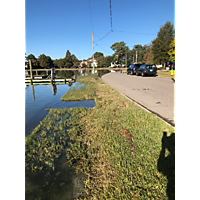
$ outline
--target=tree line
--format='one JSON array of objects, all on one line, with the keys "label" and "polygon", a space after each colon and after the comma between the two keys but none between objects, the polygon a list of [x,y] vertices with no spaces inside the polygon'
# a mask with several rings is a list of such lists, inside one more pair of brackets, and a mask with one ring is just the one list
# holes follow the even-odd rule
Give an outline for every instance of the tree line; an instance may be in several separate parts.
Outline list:
[{"label": "tree line", "polygon": [[[124,41],[113,43],[110,48],[114,51],[113,55],[105,57],[102,52],[95,52],[94,57],[97,63],[98,67],[109,67],[111,64],[111,62],[118,65],[127,63],[127,67],[132,63],[136,63],[136,54],[137,56],[137,63],[146,64],[160,64],[165,65],[168,61],[175,62],[175,30],[173,25],[171,22],[167,21],[160,29],[157,34],[157,36],[152,42],[147,45],[142,45],[140,44],[134,45],[132,49],[129,48]],[[45,54],[41,54],[37,59],[32,53],[25,58],[33,60],[33,66],[45,68],[43,67],[60,67],[69,68],[79,66],[80,62],[74,54],[71,54],[68,49],[65,57],[60,59],[52,60],[50,56],[46,56]],[[91,56],[88,60],[93,58]],[[92,65],[87,65],[90,67]]]}]

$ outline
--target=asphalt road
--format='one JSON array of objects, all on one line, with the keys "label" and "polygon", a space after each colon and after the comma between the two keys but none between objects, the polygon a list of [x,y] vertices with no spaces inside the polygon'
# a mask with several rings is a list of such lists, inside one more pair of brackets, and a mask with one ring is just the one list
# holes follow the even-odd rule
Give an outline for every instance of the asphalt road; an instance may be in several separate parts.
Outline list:
[{"label": "asphalt road", "polygon": [[160,117],[175,127],[175,80],[168,78],[148,77],[135,76],[114,72],[113,73],[109,73],[102,76],[101,79],[115,89],[129,98],[135,101],[139,104],[146,108]]}]

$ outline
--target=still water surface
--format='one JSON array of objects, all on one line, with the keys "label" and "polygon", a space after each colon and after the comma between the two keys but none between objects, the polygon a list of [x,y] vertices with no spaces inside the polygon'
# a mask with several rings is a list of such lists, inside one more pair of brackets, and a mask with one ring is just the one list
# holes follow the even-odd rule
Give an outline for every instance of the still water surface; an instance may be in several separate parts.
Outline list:
[{"label": "still water surface", "polygon": [[[80,193],[84,192],[83,181],[87,178],[83,175],[76,175],[73,168],[68,165],[61,165],[67,161],[66,157],[66,153],[64,152],[59,159],[55,160],[55,170],[52,170],[45,168],[45,170],[33,172],[26,170],[25,177],[25,192],[26,200],[33,200],[37,199],[48,200],[65,200],[71,200],[79,197]],[[95,106],[95,101],[72,101],[68,102],[60,101],[61,97],[72,87],[79,87],[78,83],[74,83],[71,85],[66,84],[58,85],[51,84],[45,85],[29,85],[25,86],[25,135],[28,136],[31,132],[45,117],[49,113],[45,109],[49,107],[52,108],[61,108],[82,107],[86,107],[90,108]],[[87,75],[87,72],[83,70],[83,73],[75,71],[74,73],[66,71],[57,73],[57,77],[62,77],[69,78],[75,73],[79,73],[75,75]],[[100,76],[108,72],[102,72],[102,71],[98,73]]]},{"label": "still water surface", "polygon": [[44,110],[49,107],[52,108],[62,108],[81,107],[86,107],[90,108],[95,106],[95,105],[94,101],[76,101],[68,102],[60,101],[61,97],[72,87],[75,87],[75,83],[70,86],[66,84],[60,85],[31,85],[25,86],[25,134],[26,136],[30,134],[31,132],[48,113],[49,112]]}]

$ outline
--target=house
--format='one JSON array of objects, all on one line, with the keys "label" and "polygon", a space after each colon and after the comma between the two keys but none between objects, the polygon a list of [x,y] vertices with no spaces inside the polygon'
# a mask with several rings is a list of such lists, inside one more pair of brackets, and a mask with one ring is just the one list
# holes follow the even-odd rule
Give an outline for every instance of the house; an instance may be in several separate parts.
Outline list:
[{"label": "house", "polygon": [[111,61],[111,66],[108,67],[113,68],[119,68],[117,67],[121,68],[124,68],[126,66],[123,64],[116,64],[116,62],[112,63]]},{"label": "house", "polygon": [[[88,64],[90,64],[91,67],[93,67],[93,60],[94,59],[90,58],[87,60]],[[95,58],[94,61],[94,67],[97,67],[97,62]]]},{"label": "house", "polygon": [[88,65],[87,61],[83,61],[80,63],[80,67],[86,67]]}]

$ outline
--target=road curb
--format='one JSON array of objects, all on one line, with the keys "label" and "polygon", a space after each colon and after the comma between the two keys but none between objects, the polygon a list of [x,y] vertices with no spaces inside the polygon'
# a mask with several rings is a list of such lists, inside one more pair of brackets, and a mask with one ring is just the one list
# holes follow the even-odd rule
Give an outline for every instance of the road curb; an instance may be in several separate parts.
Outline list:
[{"label": "road curb", "polygon": [[132,101],[137,105],[146,111],[153,114],[157,117],[163,121],[167,124],[174,128],[175,128],[175,123],[172,121],[165,118],[159,114],[149,109],[133,99],[126,95],[120,92],[118,92],[128,99]]},{"label": "road curb", "polygon": [[[175,128],[175,122],[172,120],[170,120],[153,111],[148,108],[135,100],[124,94],[118,91],[119,93],[128,99],[133,102],[140,107],[146,111],[153,114],[167,124],[174,128]],[[100,78],[102,81],[111,87],[109,84],[102,80],[102,78],[103,74]],[[113,89],[117,91],[117,90],[113,88]],[[105,73],[104,75],[106,75]]]}]

